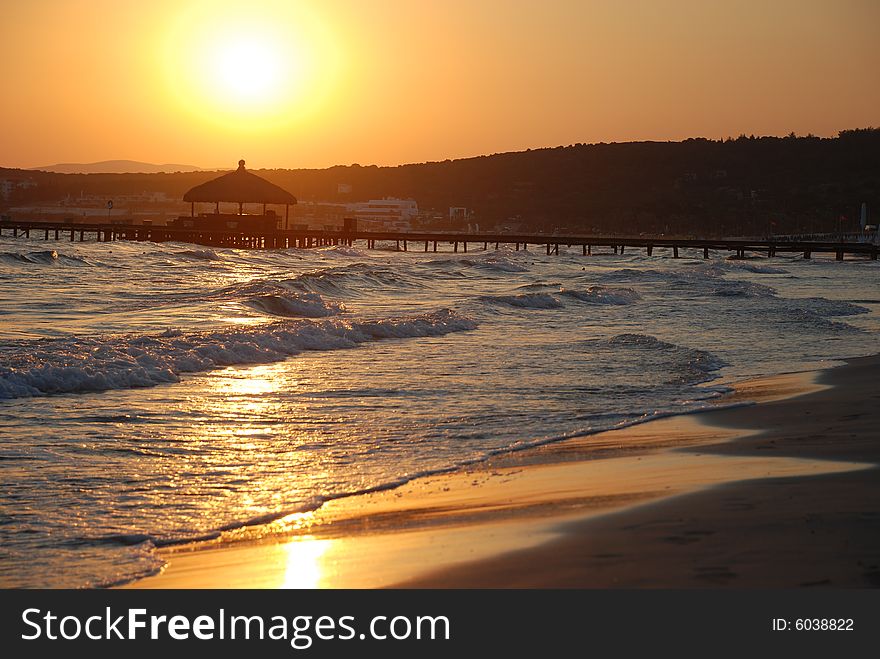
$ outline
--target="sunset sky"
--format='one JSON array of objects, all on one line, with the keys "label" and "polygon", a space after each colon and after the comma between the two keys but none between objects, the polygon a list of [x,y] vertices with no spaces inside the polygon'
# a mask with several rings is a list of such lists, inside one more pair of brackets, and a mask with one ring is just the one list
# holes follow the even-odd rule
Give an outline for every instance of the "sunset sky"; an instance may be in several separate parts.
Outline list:
[{"label": "sunset sky", "polygon": [[230,168],[242,156],[254,167],[323,167],[335,164],[399,164],[581,142],[682,139],[690,136],[721,137],[749,134],[835,134],[839,129],[880,125],[880,39],[880,2],[873,0],[663,0],[443,0],[304,0],[43,0],[4,2],[0,38],[3,75],[1,166],[22,167],[116,159]]}]

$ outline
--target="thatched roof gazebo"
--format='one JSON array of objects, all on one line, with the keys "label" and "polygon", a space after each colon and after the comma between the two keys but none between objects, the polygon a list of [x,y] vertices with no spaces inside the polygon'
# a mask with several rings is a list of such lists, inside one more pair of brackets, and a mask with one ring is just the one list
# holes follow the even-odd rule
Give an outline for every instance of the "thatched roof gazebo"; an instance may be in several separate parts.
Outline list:
[{"label": "thatched roof gazebo", "polygon": [[266,216],[266,204],[285,205],[285,224],[289,217],[289,206],[297,204],[297,199],[290,193],[282,188],[246,170],[244,160],[239,160],[238,169],[194,187],[184,194],[183,200],[191,203],[191,216],[195,215],[195,202],[205,202],[214,203],[218,215],[220,202],[238,203],[240,216],[243,212],[243,203],[261,203],[263,207],[263,215]]}]

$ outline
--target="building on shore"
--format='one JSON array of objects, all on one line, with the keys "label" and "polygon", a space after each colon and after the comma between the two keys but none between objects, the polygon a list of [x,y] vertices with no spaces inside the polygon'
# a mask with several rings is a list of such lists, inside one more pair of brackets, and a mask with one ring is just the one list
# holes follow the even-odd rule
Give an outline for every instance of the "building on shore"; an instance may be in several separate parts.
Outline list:
[{"label": "building on shore", "polygon": [[30,177],[12,176],[0,180],[0,198],[4,201],[10,201],[17,190],[27,190],[38,186],[37,182]]},{"label": "building on shore", "polygon": [[419,211],[417,202],[412,199],[402,199],[390,197],[349,204],[347,208],[348,215],[356,220],[359,229],[370,230],[383,230],[406,231],[412,229],[412,222],[418,217]]}]

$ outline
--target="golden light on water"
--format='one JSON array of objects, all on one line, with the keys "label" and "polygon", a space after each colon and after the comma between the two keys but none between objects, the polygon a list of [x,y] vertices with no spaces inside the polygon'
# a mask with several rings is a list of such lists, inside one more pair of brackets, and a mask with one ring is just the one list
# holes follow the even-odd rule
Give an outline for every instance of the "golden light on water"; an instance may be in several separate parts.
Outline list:
[{"label": "golden light on water", "polygon": [[285,544],[282,548],[287,554],[287,562],[283,582],[279,587],[283,589],[297,589],[316,588],[320,585],[323,573],[321,559],[330,547],[332,541],[325,539],[317,539],[307,536]]}]

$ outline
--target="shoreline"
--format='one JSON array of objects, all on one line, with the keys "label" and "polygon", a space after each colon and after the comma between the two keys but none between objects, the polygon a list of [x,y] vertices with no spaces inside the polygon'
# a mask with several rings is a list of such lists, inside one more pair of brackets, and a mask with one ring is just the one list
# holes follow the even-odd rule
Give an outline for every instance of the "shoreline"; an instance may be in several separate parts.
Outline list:
[{"label": "shoreline", "polygon": [[[699,503],[731,488],[763,493],[769,482],[801,483],[809,479],[875,480],[880,451],[869,442],[848,442],[849,450],[831,451],[815,443],[789,451],[791,439],[760,431],[790,417],[787,427],[798,428],[795,415],[809,416],[823,398],[853,402],[851,377],[840,378],[840,371],[856,372],[861,388],[869,387],[879,357],[852,359],[843,367],[775,376],[740,383],[724,402],[757,401],[756,405],[730,407],[670,417],[506,454],[463,470],[416,479],[396,489],[330,501],[316,511],[292,515],[269,524],[225,533],[219,539],[157,550],[167,565],[162,573],[127,584],[127,588],[314,587],[534,587],[555,586],[596,587],[696,587],[735,583],[737,572],[723,561],[689,577],[668,569],[670,546],[696,566],[704,567],[694,548],[713,545],[704,540],[730,536],[713,528],[713,520],[664,535],[642,518],[666,519],[667,509],[699,510]],[[735,507],[715,509],[716,517],[731,523]],[[609,546],[585,555],[585,547],[602,542]],[[639,546],[639,556],[632,556],[618,546]],[[755,532],[736,542],[752,547]],[[767,575],[756,586],[773,586]],[[848,425],[866,425],[860,415]]]}]

